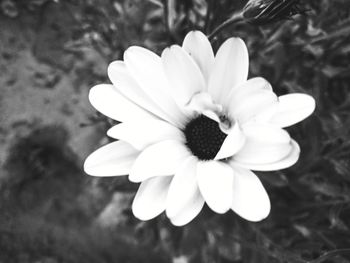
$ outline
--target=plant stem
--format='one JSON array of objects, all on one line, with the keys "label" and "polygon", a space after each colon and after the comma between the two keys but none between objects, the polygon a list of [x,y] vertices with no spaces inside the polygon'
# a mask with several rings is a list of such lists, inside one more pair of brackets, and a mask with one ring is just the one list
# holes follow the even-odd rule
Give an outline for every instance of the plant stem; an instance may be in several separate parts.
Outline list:
[{"label": "plant stem", "polygon": [[207,2],[207,9],[205,21],[204,30],[205,33],[208,33],[210,26],[210,17],[211,11],[213,7],[213,0],[209,0],[205,1]]},{"label": "plant stem", "polygon": [[318,258],[314,260],[308,262],[311,263],[319,263],[323,262],[328,259],[333,258],[336,256],[344,254],[350,254],[350,249],[336,249],[338,250],[334,250],[327,252]]},{"label": "plant stem", "polygon": [[173,19],[174,14],[172,14],[173,9],[173,1],[175,0],[162,0],[164,17],[164,21],[166,29],[168,32],[171,39],[178,43],[181,43],[181,41],[179,37],[177,35],[173,27]]},{"label": "plant stem", "polygon": [[216,28],[215,28],[211,34],[209,34],[208,38],[209,40],[213,40],[213,38],[217,35],[224,29],[229,26],[238,22],[243,21],[243,17],[242,12],[241,12],[234,14],[232,17],[225,21],[220,25]]}]

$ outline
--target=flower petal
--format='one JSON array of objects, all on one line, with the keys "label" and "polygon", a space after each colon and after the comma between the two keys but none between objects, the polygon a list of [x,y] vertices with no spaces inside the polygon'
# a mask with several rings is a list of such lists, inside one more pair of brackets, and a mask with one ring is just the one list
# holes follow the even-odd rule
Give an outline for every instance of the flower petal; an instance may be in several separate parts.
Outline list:
[{"label": "flower petal", "polygon": [[216,54],[214,64],[209,79],[209,85],[208,89],[211,94],[216,102],[226,106],[229,92],[247,80],[248,72],[249,61],[248,52],[245,44],[243,40],[239,38],[230,38],[223,43]]},{"label": "flower petal", "polygon": [[170,86],[172,95],[176,102],[181,107],[189,103],[194,94],[199,93],[207,88],[202,74],[199,68],[192,58],[179,46],[174,45],[169,48],[165,49],[162,54],[162,60],[165,74],[169,82]]},{"label": "flower petal", "polygon": [[260,221],[264,219],[269,215],[271,207],[269,198],[262,184],[259,179],[254,173],[249,170],[242,168],[233,166],[234,174],[233,193],[232,210],[240,216],[245,219],[253,222]]},{"label": "flower petal", "polygon": [[214,103],[212,99],[210,94],[207,92],[202,92],[196,94],[192,97],[190,101],[184,108],[187,112],[191,112],[193,116],[193,114],[198,114],[198,113],[202,114],[215,121],[219,123],[220,121],[219,117],[217,113],[222,111],[222,106]]},{"label": "flower petal", "polygon": [[130,173],[129,180],[135,182],[139,182],[147,179],[151,177],[160,176],[165,176],[174,175],[177,169],[187,157],[191,155],[185,146],[181,142],[174,140],[166,140],[152,145],[148,147],[139,155],[134,164],[132,168]]},{"label": "flower petal", "polygon": [[170,218],[170,220],[174,226],[182,226],[189,223],[190,222],[199,214],[202,209],[204,205],[204,200],[200,193],[191,201],[193,202],[187,203],[187,204],[178,214]]},{"label": "flower petal", "polygon": [[125,142],[120,141],[116,141],[106,145],[98,149],[87,157],[84,164],[84,171],[88,174],[94,176],[111,176],[126,175],[130,172],[131,168],[139,153],[136,149],[135,149],[129,144]]},{"label": "flower petal", "polygon": [[89,99],[94,108],[103,114],[115,120],[122,121],[120,122],[148,118],[154,118],[156,117],[138,106],[126,98],[117,90],[112,85],[108,84],[99,84],[90,89],[89,95]]},{"label": "flower petal", "polygon": [[266,91],[271,91],[272,93],[272,87],[270,83],[266,80],[264,78],[258,77],[257,77],[249,79],[235,89],[231,90],[230,94],[228,95],[229,99],[229,105],[233,104],[234,105],[240,104],[241,103],[245,101],[258,92],[265,90]]},{"label": "flower petal", "polygon": [[172,139],[181,141],[184,140],[183,134],[179,129],[164,121],[159,120],[155,119],[151,120],[143,119],[136,122],[125,122],[114,126],[107,131],[107,135],[113,138],[125,141],[131,144],[137,149],[142,150],[152,144],[165,140]]},{"label": "flower petal", "polygon": [[282,95],[278,99],[279,101],[277,109],[275,113],[272,117],[269,122],[273,124],[277,125],[281,127],[287,127],[299,122],[303,120],[313,113],[316,106],[314,98],[306,94],[293,93],[295,94]]},{"label": "flower petal", "polygon": [[198,31],[190,31],[186,36],[183,42],[182,46],[185,51],[192,57],[199,67],[206,81],[208,81],[209,75],[213,65],[214,61],[214,54],[210,43],[208,39],[202,32]]},{"label": "flower petal", "polygon": [[244,121],[264,123],[268,123],[268,121],[275,112],[275,110],[278,104],[278,100],[276,96],[273,92],[271,84],[263,78],[259,77],[254,78],[250,79],[231,92],[229,96],[229,103],[230,107],[234,108],[233,104],[234,105],[241,105],[242,107],[242,102],[244,102],[243,107],[246,110],[242,112],[246,114],[245,121],[244,119],[244,115],[242,116]]},{"label": "flower petal", "polygon": [[243,146],[245,142],[245,136],[243,132],[241,130],[237,122],[232,128],[227,136],[224,141],[220,149],[215,158],[215,160],[218,160],[230,157],[232,156],[240,150]]},{"label": "flower petal", "polygon": [[232,163],[238,166],[252,170],[257,171],[272,171],[284,169],[289,167],[295,164],[299,158],[300,152],[300,148],[297,142],[293,140],[291,140],[291,144],[292,148],[291,151],[286,157],[281,160],[275,162],[262,164],[248,163],[243,163],[232,160]]},{"label": "flower petal", "polygon": [[191,156],[180,166],[175,175],[170,186],[168,194],[166,213],[169,218],[174,225],[180,226],[184,225],[188,223],[196,217],[201,210],[204,204],[204,200],[199,190],[197,182],[196,173],[197,163],[198,161],[196,157]]},{"label": "flower petal", "polygon": [[131,75],[128,71],[126,66],[123,61],[113,61],[108,67],[108,75],[111,81],[117,90],[121,92],[124,96],[132,101],[141,107],[149,111],[159,117],[171,123],[171,118],[159,108],[159,106],[152,100],[149,97],[141,88],[136,81]]},{"label": "flower petal", "polygon": [[[241,123],[245,123],[252,119],[266,110],[272,107],[273,104],[277,104],[278,100],[276,94],[271,91],[270,89],[266,88],[249,88],[246,85],[246,91],[243,91],[243,87],[238,89],[237,94],[232,95],[230,99],[228,107],[228,111],[230,115]],[[249,84],[249,81],[245,82]]]},{"label": "flower petal", "polygon": [[150,178],[143,182],[141,184],[137,192],[132,205],[132,210],[134,215],[141,220],[149,220],[159,215],[165,210],[166,206],[166,202],[168,190],[172,179],[171,175],[168,177],[158,177]]},{"label": "flower petal", "polygon": [[290,137],[288,133],[282,129],[275,126],[258,124],[251,123],[251,124],[243,126],[243,131],[246,137],[246,141],[242,149],[238,153],[234,155],[233,159],[238,162],[242,163],[261,164],[271,163],[279,161],[283,159],[288,155],[289,155],[292,149],[291,141]]},{"label": "flower petal", "polygon": [[180,110],[171,96],[169,84],[165,76],[161,61],[161,58],[154,53],[144,48],[135,46],[127,49],[124,53],[124,60],[129,72],[130,72],[140,86],[149,97],[165,112],[171,117],[173,124],[183,125],[185,121],[183,113]]},{"label": "flower petal", "polygon": [[201,193],[209,207],[214,211],[218,213],[223,213],[227,212],[230,208],[232,204],[232,196],[233,172],[232,168],[228,165],[224,163],[216,161],[208,161],[206,162],[198,162],[197,167],[197,175],[198,185]]},{"label": "flower petal", "polygon": [[166,213],[169,218],[173,217],[182,211],[184,207],[186,207],[188,203],[192,203],[197,197],[200,193],[198,187],[196,175],[197,164],[198,160],[193,156],[189,156],[177,170],[170,186],[168,195]]}]

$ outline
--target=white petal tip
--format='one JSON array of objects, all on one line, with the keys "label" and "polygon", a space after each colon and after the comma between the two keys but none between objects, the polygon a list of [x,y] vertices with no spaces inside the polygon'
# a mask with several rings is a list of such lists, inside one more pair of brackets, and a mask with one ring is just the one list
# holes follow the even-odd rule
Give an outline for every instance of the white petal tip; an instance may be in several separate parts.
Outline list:
[{"label": "white petal tip", "polygon": [[84,163],[83,165],[83,169],[85,173],[91,176],[94,176],[91,171],[90,168],[90,164],[88,158],[87,158]]},{"label": "white petal tip", "polygon": [[[259,222],[265,220],[269,215],[271,210],[271,206],[270,201],[265,207],[264,209],[260,209],[260,211],[258,207],[255,211],[249,213],[243,214],[242,213],[240,214],[237,213],[240,217],[248,221],[253,222]],[[233,211],[235,212],[234,209]]]},{"label": "white petal tip", "polygon": [[124,142],[120,141],[116,141],[103,146],[92,153],[87,157],[84,163],[83,167],[85,172],[90,175],[95,176],[105,177],[114,176],[120,176],[125,175],[129,173],[132,165],[138,154],[138,152],[130,145]]},{"label": "white petal tip", "polygon": [[141,183],[143,181],[141,177],[140,179],[138,176],[133,175],[133,174],[131,171],[128,177],[128,179],[130,182],[137,183]]},{"label": "white petal tip", "polygon": [[235,178],[233,186],[233,200],[231,208],[237,214],[241,217],[248,221],[257,222],[262,220],[266,218],[270,213],[271,205],[269,197],[265,189],[260,180],[254,173],[247,169],[241,168],[236,166],[232,166],[235,172]]},{"label": "white petal tip", "polygon": [[177,227],[181,227],[186,225],[190,223],[193,219],[192,219],[189,221],[183,221],[175,219],[169,218],[170,222],[175,226]]},{"label": "white petal tip", "polygon": [[197,40],[200,44],[199,40],[200,41],[204,40],[202,39],[207,39],[207,36],[205,34],[200,31],[196,30],[191,30],[193,31],[188,32],[184,39],[183,44],[187,42],[188,41],[194,41],[192,42],[197,43]]},{"label": "white petal tip", "polygon": [[290,94],[280,96],[278,99],[279,101],[276,113],[271,117],[270,123],[275,124],[281,127],[287,127],[295,124],[305,119],[311,115],[314,111],[316,107],[316,103],[315,99],[311,96],[306,94],[298,93]]},{"label": "white petal tip", "polygon": [[86,159],[83,165],[83,169],[84,171],[87,175],[101,177],[101,175],[97,172],[95,168],[96,164],[96,160],[93,159],[95,159],[93,155],[94,154],[90,154]]},{"label": "white petal tip", "polygon": [[158,213],[156,214],[147,212],[148,207],[137,207],[139,206],[135,205],[135,201],[132,205],[132,212],[134,216],[138,219],[142,221],[148,221],[154,218],[160,214]]},{"label": "white petal tip", "polygon": [[122,67],[125,67],[124,62],[120,61],[114,61],[110,63],[107,68],[107,74],[110,80],[114,79],[113,78],[114,73],[115,75],[115,71]]},{"label": "white petal tip", "polygon": [[220,214],[224,214],[228,212],[230,210],[231,204],[231,200],[233,199],[227,198],[225,199],[227,200],[221,200],[219,204],[219,202],[207,201],[206,202],[206,203],[210,209],[216,213]]},{"label": "white petal tip", "polygon": [[132,211],[135,216],[139,219],[145,221],[152,219],[159,215],[165,210],[166,206],[166,198],[168,191],[172,178],[165,178],[155,177],[142,182],[135,196],[132,206]]},{"label": "white petal tip", "polygon": [[211,210],[219,214],[223,214],[227,213],[230,209],[226,207],[219,208],[217,207],[211,207],[208,205]]},{"label": "white petal tip", "polygon": [[133,215],[138,219],[142,221],[148,221],[154,218],[155,217],[157,216],[148,216],[138,212],[137,209],[133,208],[132,209]]}]

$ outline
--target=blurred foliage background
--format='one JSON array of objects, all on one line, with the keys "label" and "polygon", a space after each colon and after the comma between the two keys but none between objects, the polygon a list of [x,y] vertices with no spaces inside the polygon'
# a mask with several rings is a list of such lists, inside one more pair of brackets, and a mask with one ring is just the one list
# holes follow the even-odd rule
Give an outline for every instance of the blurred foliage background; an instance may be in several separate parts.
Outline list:
[{"label": "blurred foliage background", "polygon": [[240,23],[225,28],[212,42],[215,49],[228,37],[239,36],[246,41],[250,55],[250,77],[263,76],[271,82],[277,94],[301,92],[313,95],[318,103],[314,116],[288,130],[299,143],[302,149],[300,160],[295,166],[278,172],[258,174],[271,197],[272,213],[267,219],[259,223],[246,222],[232,212],[218,216],[206,209],[190,224],[181,228],[173,227],[164,215],[148,222],[140,222],[131,215],[130,206],[137,185],[128,182],[126,178],[92,178],[85,175],[81,165],[89,153],[108,141],[105,132],[112,122],[94,111],[87,99],[89,88],[101,82],[108,82],[106,68],[111,61],[122,58],[123,51],[131,45],[141,45],[159,53],[165,46],[181,42],[188,30],[199,29],[208,33],[242,9],[247,0],[0,0],[0,263],[97,263],[169,262],[180,263],[297,262],[301,263],[350,262],[350,180],[350,2],[346,0],[309,0],[299,1],[304,14],[265,25]]}]

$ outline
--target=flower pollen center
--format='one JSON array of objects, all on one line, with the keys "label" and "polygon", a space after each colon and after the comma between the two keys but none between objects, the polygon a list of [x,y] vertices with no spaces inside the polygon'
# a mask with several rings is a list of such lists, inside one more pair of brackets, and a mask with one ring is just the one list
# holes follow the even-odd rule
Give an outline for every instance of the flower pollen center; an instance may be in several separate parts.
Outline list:
[{"label": "flower pollen center", "polygon": [[209,160],[214,159],[216,155],[220,149],[227,135],[221,131],[217,122],[203,115],[199,115],[199,116],[189,122],[186,126],[184,132],[186,139],[186,144],[193,154],[201,160]]}]

